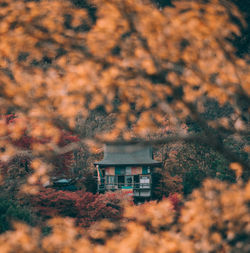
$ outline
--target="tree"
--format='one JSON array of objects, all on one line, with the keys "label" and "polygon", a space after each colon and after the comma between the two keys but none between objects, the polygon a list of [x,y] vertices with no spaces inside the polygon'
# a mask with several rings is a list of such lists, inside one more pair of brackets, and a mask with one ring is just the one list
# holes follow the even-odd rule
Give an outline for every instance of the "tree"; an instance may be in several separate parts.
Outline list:
[{"label": "tree", "polygon": [[15,224],[15,230],[4,234],[0,235],[0,248],[1,252],[46,252],[116,252],[146,252],[144,251],[154,252],[249,252],[249,191],[250,187],[249,183],[245,186],[237,184],[232,186],[224,182],[207,180],[199,190],[193,192],[188,201],[186,201],[180,212],[173,210],[173,205],[169,200],[165,200],[158,203],[152,202],[137,206],[127,206],[124,214],[126,219],[121,222],[112,222],[105,220],[95,224],[92,228],[86,231],[80,236],[79,230],[70,219],[55,218],[50,221],[51,233],[43,236],[39,230],[35,228],[31,228],[22,224]]},{"label": "tree", "polygon": [[[1,174],[4,183],[2,189],[7,188],[9,194],[17,194],[20,189],[19,189],[25,181],[29,176],[29,183],[34,184],[38,178],[40,183],[47,184],[49,180],[47,173],[53,178],[58,177],[75,178],[73,167],[73,154],[72,150],[65,152],[61,154],[54,154],[54,157],[51,157],[51,163],[53,166],[53,170],[46,173],[46,169],[41,169],[36,173],[32,175],[34,167],[41,165],[41,161],[39,159],[33,160],[32,147],[37,146],[45,145],[51,141],[47,138],[37,138],[30,136],[25,128],[20,130],[21,133],[19,138],[11,138],[11,129],[19,128],[21,119],[17,117],[13,114],[9,114],[2,117],[2,121],[8,126],[9,132],[8,131],[9,136],[5,139],[10,142],[13,150],[17,150],[21,151],[15,155],[15,151],[9,160],[5,161],[0,161],[1,170]],[[61,130],[59,133],[59,137],[58,146],[62,148],[69,144],[71,144],[78,141],[78,137],[73,135],[67,131]],[[49,150],[45,151],[48,152]]]},{"label": "tree", "polygon": [[30,197],[30,208],[44,221],[55,216],[70,217],[74,219],[76,224],[80,227],[88,227],[95,222],[99,221],[105,218],[112,221],[116,221],[121,219],[123,214],[123,202],[126,200],[130,200],[129,197],[122,193],[107,193],[103,195],[93,194],[89,192],[79,191],[74,192],[62,191],[57,191],[53,189],[41,189],[39,194]]},{"label": "tree", "polygon": [[[64,152],[58,148],[59,137],[59,129],[63,128],[76,133],[75,118],[80,114],[85,118],[89,109],[100,107],[109,113],[114,112],[117,120],[112,131],[98,139],[105,140],[113,140],[119,136],[125,139],[131,139],[131,132],[142,138],[155,127],[162,123],[163,116],[167,114],[172,125],[178,128],[179,121],[188,115],[202,127],[202,134],[191,136],[178,133],[176,137],[158,141],[163,142],[181,140],[194,141],[211,146],[233,162],[238,162],[248,169],[248,164],[221,143],[221,136],[236,135],[243,139],[248,133],[246,127],[248,115],[246,106],[249,100],[249,67],[246,60],[235,55],[233,46],[229,39],[240,33],[240,28],[232,21],[236,19],[244,24],[242,17],[235,6],[228,2],[216,0],[208,1],[177,1],[173,2],[174,7],[166,7],[160,10],[147,1],[93,1],[97,19],[93,20],[84,8],[78,9],[68,1],[34,1],[3,1],[1,7],[1,34],[2,38],[0,47],[1,55],[1,112],[14,111],[23,119],[18,128],[12,129],[12,138],[19,138],[22,128],[26,127],[29,134],[33,137],[50,138],[50,144],[56,152]],[[221,103],[230,102],[234,112],[231,117],[220,121],[204,120],[202,113],[204,96],[213,97]],[[7,158],[12,152],[11,146],[4,139],[6,126],[2,123],[2,146],[6,146],[3,154]],[[50,160],[45,148],[34,146],[34,151],[46,157],[46,163]],[[129,126],[133,125],[133,132]]]},{"label": "tree", "polygon": [[[92,0],[88,6],[84,0],[78,8],[79,1],[42,0],[38,1],[14,0],[0,0],[0,115],[16,114],[18,120],[14,128],[3,116],[0,121],[0,161],[7,162],[17,155],[31,153],[31,168],[35,171],[27,181],[31,184],[35,183],[52,168],[57,155],[63,155],[87,144],[95,150],[94,142],[139,140],[143,143],[164,144],[183,142],[202,145],[220,153],[236,173],[236,184],[206,180],[201,189],[194,191],[180,212],[171,210],[172,204],[166,200],[156,203],[147,203],[144,207],[126,207],[126,219],[119,224],[103,220],[82,237],[71,220],[57,218],[50,220],[51,232],[43,238],[39,229],[17,224],[15,230],[0,236],[0,252],[79,252],[84,251],[105,252],[127,250],[131,252],[159,251],[176,252],[213,252],[217,251],[248,252],[249,227],[249,159],[246,155],[249,150],[249,133],[247,126],[249,119],[249,97],[250,93],[249,59],[247,55],[237,53],[232,42],[246,24],[240,12],[231,2],[223,0],[172,1],[172,5],[158,8],[148,0]],[[93,110],[102,111],[116,119],[113,125],[88,139],[85,135],[77,142],[60,146],[62,129],[80,137],[76,119],[80,117],[85,120]],[[232,109],[230,115],[221,118],[207,117],[204,113],[208,98],[215,100],[223,107],[228,103]],[[175,131],[173,135],[163,135],[159,138],[151,138],[164,123],[166,117]],[[22,139],[24,129],[27,138],[46,141],[19,148],[14,143]],[[196,131],[187,131],[181,126],[191,120]]]},{"label": "tree", "polygon": [[0,199],[0,233],[2,233],[6,231],[11,229],[14,221],[22,221],[30,225],[34,225],[38,223],[36,222],[35,221],[35,216],[31,213],[29,209],[25,207],[23,207],[15,200],[10,199],[10,196],[8,196],[1,194]]}]

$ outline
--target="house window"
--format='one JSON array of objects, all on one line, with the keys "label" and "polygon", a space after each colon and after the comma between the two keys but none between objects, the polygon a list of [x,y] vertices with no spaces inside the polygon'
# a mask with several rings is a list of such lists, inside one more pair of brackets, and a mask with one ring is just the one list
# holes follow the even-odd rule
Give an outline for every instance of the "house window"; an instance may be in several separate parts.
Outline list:
[{"label": "house window", "polygon": [[150,176],[148,175],[141,175],[140,178],[140,188],[150,188]]},{"label": "house window", "polygon": [[134,175],[134,186],[135,188],[139,188],[140,184],[138,183],[140,182],[139,179],[139,175]]},{"label": "house window", "polygon": [[143,166],[142,170],[142,174],[149,174],[150,172],[150,167],[148,166]]},{"label": "house window", "polygon": [[120,167],[115,167],[115,174],[118,175],[124,175],[125,173],[125,168],[123,167],[118,166]]},{"label": "house window", "polygon": [[125,181],[125,177],[123,176],[118,176],[118,186],[120,189],[123,185],[124,186]]},{"label": "house window", "polygon": [[125,185],[128,186],[132,186],[133,184],[133,176],[125,176]]},{"label": "house window", "polygon": [[126,175],[131,175],[132,174],[131,171],[131,167],[126,167],[125,172]]},{"label": "house window", "polygon": [[107,181],[107,184],[112,184],[110,185],[115,184],[115,176],[108,176],[106,177]]}]

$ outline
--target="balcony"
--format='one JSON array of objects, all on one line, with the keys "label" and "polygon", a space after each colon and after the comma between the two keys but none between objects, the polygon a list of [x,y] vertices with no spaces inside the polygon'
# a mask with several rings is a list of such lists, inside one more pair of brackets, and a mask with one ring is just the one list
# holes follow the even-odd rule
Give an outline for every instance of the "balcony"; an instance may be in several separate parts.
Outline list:
[{"label": "balcony", "polygon": [[135,183],[131,184],[119,183],[110,184],[100,183],[102,184],[98,184],[98,190],[99,192],[112,191],[121,190],[125,190],[127,191],[131,189],[133,192],[133,196],[138,197],[150,197],[151,195],[151,184],[149,183]]}]

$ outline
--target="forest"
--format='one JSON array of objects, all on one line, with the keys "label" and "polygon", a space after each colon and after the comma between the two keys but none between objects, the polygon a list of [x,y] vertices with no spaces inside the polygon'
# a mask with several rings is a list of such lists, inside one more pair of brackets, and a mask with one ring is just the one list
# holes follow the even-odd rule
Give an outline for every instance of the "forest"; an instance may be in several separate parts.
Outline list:
[{"label": "forest", "polygon": [[[249,156],[250,146],[249,117],[250,107],[250,3],[244,0],[8,0],[0,0],[0,253],[85,253],[92,252],[96,253],[199,252],[250,252],[250,160]],[[105,143],[137,144],[151,145],[155,161],[162,162],[152,176],[152,197],[146,201],[137,203],[134,198],[123,191],[98,192],[97,181],[98,172],[94,164],[103,158]]]}]

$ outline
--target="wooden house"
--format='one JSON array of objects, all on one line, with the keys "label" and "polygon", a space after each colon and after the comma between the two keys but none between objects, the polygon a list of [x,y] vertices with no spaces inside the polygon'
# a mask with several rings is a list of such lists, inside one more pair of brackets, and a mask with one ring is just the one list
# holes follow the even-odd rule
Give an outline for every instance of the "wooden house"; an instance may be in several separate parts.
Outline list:
[{"label": "wooden house", "polygon": [[129,194],[135,197],[150,198],[152,193],[152,174],[155,167],[161,166],[161,162],[153,160],[153,156],[152,149],[149,145],[143,145],[138,143],[132,144],[128,144],[106,144],[104,148],[104,158],[100,162],[96,162],[95,165],[97,169],[98,175],[98,192],[103,193],[107,191],[111,191],[120,190],[125,191]]}]

